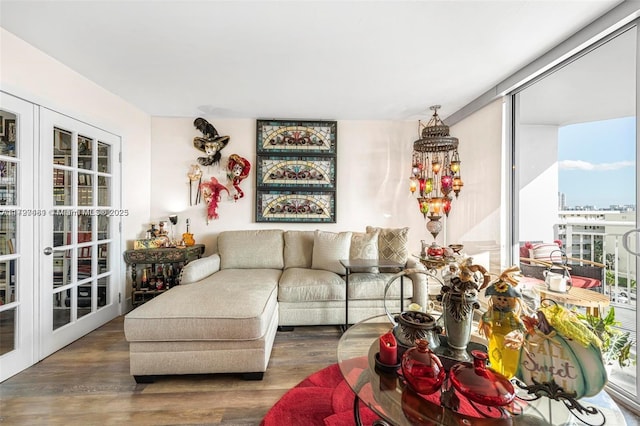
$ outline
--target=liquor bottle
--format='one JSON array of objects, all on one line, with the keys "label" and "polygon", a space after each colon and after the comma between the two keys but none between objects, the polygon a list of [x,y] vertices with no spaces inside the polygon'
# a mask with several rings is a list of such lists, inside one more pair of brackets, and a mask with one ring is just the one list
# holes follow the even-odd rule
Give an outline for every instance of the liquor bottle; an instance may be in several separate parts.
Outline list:
[{"label": "liquor bottle", "polygon": [[167,273],[167,278],[166,282],[167,290],[175,285],[174,280],[174,272],[173,265],[169,265]]},{"label": "liquor bottle", "polygon": [[156,271],[156,289],[159,290],[164,290],[165,286],[165,282],[164,277],[162,265],[159,265]]},{"label": "liquor bottle", "polygon": [[149,286],[148,281],[147,272],[146,268],[143,268],[142,271],[141,284],[140,286],[142,290],[147,290]]}]

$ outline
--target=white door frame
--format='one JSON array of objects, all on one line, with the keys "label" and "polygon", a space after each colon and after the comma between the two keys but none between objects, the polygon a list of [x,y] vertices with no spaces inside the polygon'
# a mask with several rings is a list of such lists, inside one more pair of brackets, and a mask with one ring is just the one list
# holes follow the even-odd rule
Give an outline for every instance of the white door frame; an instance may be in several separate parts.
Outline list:
[{"label": "white door frame", "polygon": [[[53,325],[53,256],[44,254],[46,249],[53,247],[53,220],[50,214],[40,220],[36,259],[40,264],[38,271],[40,275],[39,305],[40,317],[39,328],[40,360],[109,321],[119,315],[120,305],[121,250],[120,223],[122,217],[117,214],[120,207],[120,171],[119,154],[121,150],[121,142],[120,137],[46,108],[41,108],[40,119],[39,170],[40,171],[39,208],[52,213],[56,208],[53,203],[53,187],[52,183],[53,169],[53,135],[55,127],[72,131],[74,135],[80,134],[98,139],[111,145],[111,205],[103,208],[110,219],[109,238],[105,241],[110,244],[108,263],[110,274],[107,296],[107,305],[97,310],[94,300],[92,312],[77,319],[72,313],[71,322],[54,330]],[[95,207],[79,207],[84,210],[97,208]],[[72,253],[77,245],[71,243]],[[77,184],[74,179],[73,186],[75,190]]]},{"label": "white door frame", "polygon": [[[37,329],[38,317],[34,251],[36,234],[33,230],[37,221],[36,216],[32,214],[35,208],[34,173],[36,161],[34,150],[37,132],[35,126],[37,118],[37,109],[33,104],[7,94],[0,91],[0,109],[16,114],[16,149],[18,189],[16,205],[7,207],[2,214],[16,214],[16,254],[6,256],[2,258],[15,258],[16,264],[15,291],[14,300],[0,306],[0,312],[15,310],[14,325],[14,350],[0,356],[0,382],[30,366],[38,361],[38,340],[34,339]],[[5,279],[10,279],[8,272]]]}]

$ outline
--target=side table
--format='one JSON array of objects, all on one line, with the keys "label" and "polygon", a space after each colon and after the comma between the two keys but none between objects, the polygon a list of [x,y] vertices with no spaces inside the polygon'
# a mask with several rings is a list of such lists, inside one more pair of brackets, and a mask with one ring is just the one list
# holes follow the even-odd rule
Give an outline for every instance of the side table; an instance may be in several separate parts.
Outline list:
[{"label": "side table", "polygon": [[[354,268],[357,269],[376,268],[374,267],[383,268],[397,268],[399,273],[405,266],[405,264],[401,263],[377,259],[366,260],[364,259],[341,259],[340,262],[345,268],[346,272],[345,279],[346,286],[345,287],[345,323],[342,327],[344,332],[349,326],[348,313],[349,291],[349,280]],[[402,310],[402,305],[404,298],[404,294],[403,290],[404,286],[403,280],[403,276],[401,276],[400,299],[400,310]]]},{"label": "side table", "polygon": [[570,288],[568,292],[564,293],[555,292],[546,288],[543,281],[542,284],[535,287],[539,294],[541,299],[549,299],[562,304],[574,305],[576,306],[585,307],[587,313],[593,316],[600,316],[600,309],[603,309],[609,306],[610,300],[608,296],[592,290],[575,287]]},{"label": "side table", "polygon": [[[135,307],[164,292],[171,287],[179,284],[179,275],[182,267],[191,261],[200,258],[205,251],[205,247],[202,243],[182,248],[172,248],[140,249],[128,250],[123,253],[124,260],[126,264],[131,266],[132,292],[132,305]],[[142,277],[139,281],[137,269],[138,265],[149,265],[144,267],[143,276],[146,275],[146,271],[150,269],[150,274],[154,274],[149,280],[156,278],[155,274],[158,274],[158,278],[162,280],[162,284],[157,287],[151,288],[143,286]],[[162,272],[158,272],[161,268]]]}]

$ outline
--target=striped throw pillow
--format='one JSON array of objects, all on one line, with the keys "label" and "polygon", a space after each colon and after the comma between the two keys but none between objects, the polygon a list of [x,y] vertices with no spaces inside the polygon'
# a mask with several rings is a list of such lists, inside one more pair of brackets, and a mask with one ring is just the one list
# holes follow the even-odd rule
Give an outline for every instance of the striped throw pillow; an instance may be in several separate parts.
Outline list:
[{"label": "striped throw pillow", "polygon": [[537,244],[533,244],[529,250],[529,258],[538,260],[543,261],[555,263],[562,263],[562,252],[559,246],[555,243],[539,243]]}]

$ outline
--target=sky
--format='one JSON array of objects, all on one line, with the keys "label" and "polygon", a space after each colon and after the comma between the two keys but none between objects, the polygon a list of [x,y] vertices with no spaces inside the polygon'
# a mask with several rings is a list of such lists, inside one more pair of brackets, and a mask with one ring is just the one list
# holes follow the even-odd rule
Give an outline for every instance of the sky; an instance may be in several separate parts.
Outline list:
[{"label": "sky", "polygon": [[559,162],[559,191],[565,194],[567,207],[593,205],[597,208],[606,208],[611,205],[626,204],[636,205],[636,171],[635,116],[615,119],[571,125],[559,128],[558,158]]}]

